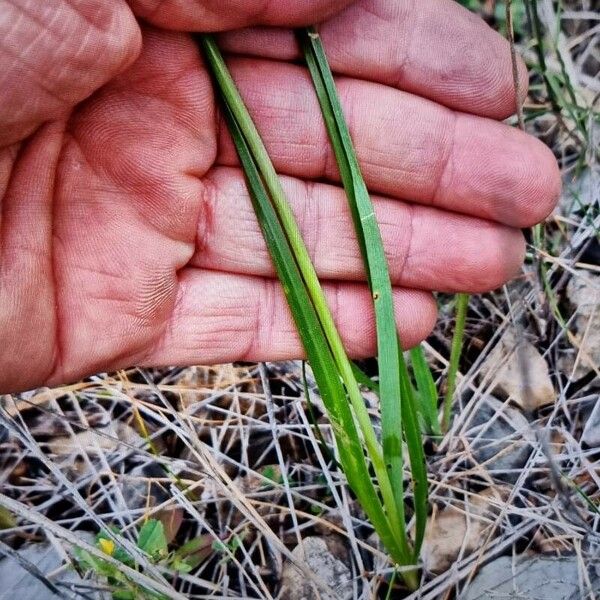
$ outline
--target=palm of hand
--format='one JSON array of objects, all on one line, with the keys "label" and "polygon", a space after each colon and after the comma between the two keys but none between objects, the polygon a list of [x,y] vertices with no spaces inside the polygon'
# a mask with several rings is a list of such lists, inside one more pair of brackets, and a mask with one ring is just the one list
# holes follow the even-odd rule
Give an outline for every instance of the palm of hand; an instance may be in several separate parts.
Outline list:
[{"label": "palm of hand", "polygon": [[[70,380],[91,372],[130,365],[274,359],[300,355],[300,349],[249,204],[233,152],[219,119],[210,80],[190,36],[147,28],[140,57],[87,100],[40,127],[28,140],[0,150],[2,209],[0,291],[0,333],[8,341],[0,355],[0,386],[9,390]],[[405,345],[414,343],[426,335],[436,314],[432,299],[427,290],[480,290],[500,285],[518,266],[523,251],[519,232],[501,223],[520,226],[540,218],[553,202],[555,182],[529,175],[515,178],[511,165],[536,163],[552,174],[551,159],[535,143],[490,121],[457,113],[377,83],[346,79],[340,83],[369,185],[383,196],[376,201],[396,288],[397,308]],[[296,210],[351,353],[364,355],[372,350],[372,321],[357,248],[341,190],[333,185],[336,175],[306,74],[298,67],[281,62],[238,58],[231,64],[266,140]],[[474,176],[465,132],[480,126],[485,130],[469,141],[504,158],[519,153],[510,165],[491,166],[489,179]],[[259,40],[232,37],[227,44],[247,54],[263,54]],[[400,142],[388,133],[388,118],[403,119],[408,136]],[[537,196],[534,210],[515,212],[514,204],[528,194]],[[360,63],[346,68],[346,74],[362,76]],[[459,94],[455,104],[469,111],[468,100]],[[437,207],[409,206],[398,197]]]}]

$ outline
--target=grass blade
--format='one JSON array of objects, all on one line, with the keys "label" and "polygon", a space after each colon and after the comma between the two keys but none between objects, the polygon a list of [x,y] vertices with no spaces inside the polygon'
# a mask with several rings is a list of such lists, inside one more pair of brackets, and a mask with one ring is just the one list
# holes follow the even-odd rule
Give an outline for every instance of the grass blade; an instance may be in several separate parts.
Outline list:
[{"label": "grass blade", "polygon": [[333,357],[313,305],[302,280],[301,274],[287,239],[266,191],[241,131],[230,111],[228,117],[230,130],[247,179],[248,189],[277,273],[281,281],[297,327],[316,379],[334,431],[342,464],[350,485],[359,498],[378,533],[394,548],[395,544],[390,534],[386,518],[381,508],[379,499],[370,478],[361,443]]},{"label": "grass blade", "polygon": [[452,405],[456,384],[456,380],[462,348],[466,317],[470,295],[463,293],[456,294],[456,307],[455,328],[452,341],[451,352],[448,371],[446,392],[444,400],[442,421],[441,428],[444,433],[448,431],[450,424],[450,420]]},{"label": "grass blade", "polygon": [[403,429],[408,450],[411,469],[411,476],[413,484],[413,496],[416,526],[413,553],[414,562],[417,562],[424,537],[427,520],[428,508],[428,490],[427,471],[424,451],[418,419],[418,409],[416,400],[410,380],[404,378],[402,382],[403,390]]},{"label": "grass blade", "polygon": [[391,283],[382,241],[373,206],[363,179],[332,76],[319,35],[313,29],[299,32],[300,41],[319,101],[348,199],[371,290],[375,313],[379,370],[379,388],[384,458],[390,479],[393,485],[396,504],[400,519],[404,522],[402,438],[402,410],[400,372],[397,368],[402,356],[395,324],[395,317]]},{"label": "grass blade", "polygon": [[338,462],[326,441],[319,425],[314,406],[311,399],[311,394],[308,383],[306,368],[306,361],[302,361],[302,368],[301,370],[304,395],[307,404],[309,421],[313,428],[319,445],[324,456],[328,462],[337,467],[343,468]]},{"label": "grass blade", "polygon": [[420,412],[423,416],[428,432],[432,435],[441,437],[441,432],[438,414],[438,392],[430,369],[421,346],[417,346],[410,351],[412,369],[419,395],[420,402],[418,405]]},{"label": "grass blade", "polygon": [[[276,174],[260,138],[235,86],[216,44],[210,35],[202,35],[200,40],[223,100],[231,132],[246,176],[252,202],[277,271],[331,420],[344,471],[363,508],[395,561],[407,565],[411,559],[411,553],[399,523],[395,509],[393,492],[377,440],[359,389],[327,305],[315,272]],[[376,474],[381,498],[372,484],[359,435],[355,425],[354,417],[359,426],[363,441]],[[412,586],[416,585],[414,576],[408,578]]]},{"label": "grass blade", "polygon": [[227,68],[216,43],[211,35],[204,34],[199,37],[206,57],[224,100],[227,104],[243,138],[267,193],[270,198],[287,239],[307,290],[314,307],[347,392],[370,459],[376,474],[386,513],[405,557],[411,556],[404,532],[404,518],[396,511],[394,488],[387,474],[386,467],[371,421],[342,342],[330,312],[313,265],[292,212],[287,201],[281,184],[262,141]]},{"label": "grass blade", "polygon": [[297,33],[321,108],[349,203],[373,299],[376,322],[379,374],[379,388],[384,456],[390,479],[394,487],[396,506],[402,522],[404,537],[404,510],[402,432],[404,430],[408,448],[414,489],[416,521],[416,542],[413,557],[415,561],[423,538],[427,515],[427,482],[425,460],[417,414],[417,404],[403,354],[396,326],[391,282],[382,240],[373,205],[363,178],[329,65],[319,35],[311,28]]},{"label": "grass blade", "polygon": [[352,369],[356,380],[359,384],[376,393],[379,394],[379,384],[368,376],[356,363],[352,362]]},{"label": "grass blade", "polygon": [[[383,433],[383,448],[379,444],[356,379],[357,368],[348,358],[328,307],[313,265],[272,163],[215,42],[210,35],[202,34],[199,40],[221,96],[230,130],[244,170],[251,199],[285,294],[331,421],[342,464],[350,485],[393,559],[400,565],[414,565],[415,555],[407,535],[404,511],[402,460],[402,376],[410,383],[401,350],[394,318],[391,284],[375,216],[355,158],[350,170],[361,200],[359,216],[366,206],[372,209],[360,220],[368,222],[367,231],[376,233],[379,241],[377,253],[370,252],[363,240],[362,245],[371,260],[368,270],[375,304],[379,346],[390,351],[380,355],[380,381],[383,372],[387,373],[385,399],[388,420]],[[420,532],[424,505],[426,511],[426,479],[422,479],[425,496],[419,491],[415,496],[415,505],[420,514],[417,519]],[[417,587],[416,571],[408,571],[402,575],[411,587]],[[411,464],[417,448],[422,457],[422,444],[415,445],[412,435]],[[375,474],[377,487],[372,484],[367,457]],[[390,356],[400,362],[392,368]],[[424,462],[423,469],[413,471],[421,477],[424,470]],[[417,418],[408,421],[413,428]],[[382,424],[385,419],[382,400]],[[393,317],[384,321],[382,314]],[[412,434],[420,435],[417,427]]]}]

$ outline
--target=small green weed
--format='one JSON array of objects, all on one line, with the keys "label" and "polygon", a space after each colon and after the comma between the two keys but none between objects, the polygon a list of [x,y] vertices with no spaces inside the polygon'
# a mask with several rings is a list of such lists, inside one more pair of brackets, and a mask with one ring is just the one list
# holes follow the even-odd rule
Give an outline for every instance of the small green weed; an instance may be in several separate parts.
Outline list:
[{"label": "small green weed", "polygon": [[[139,531],[136,546],[148,557],[148,561],[154,565],[160,565],[179,573],[188,573],[213,553],[211,545],[204,535],[194,539],[175,551],[169,551],[167,539],[163,523],[159,520],[149,518]],[[84,549],[77,547],[74,550],[75,566],[80,571],[90,571],[100,578],[105,579],[111,590],[113,600],[167,600],[167,596],[141,586],[134,581],[116,565],[93,555]],[[140,571],[140,567],[129,553],[114,541],[115,535],[111,535],[106,532],[100,532],[96,538],[96,547],[104,553],[124,565]],[[118,530],[114,529],[112,533],[118,535]]]}]

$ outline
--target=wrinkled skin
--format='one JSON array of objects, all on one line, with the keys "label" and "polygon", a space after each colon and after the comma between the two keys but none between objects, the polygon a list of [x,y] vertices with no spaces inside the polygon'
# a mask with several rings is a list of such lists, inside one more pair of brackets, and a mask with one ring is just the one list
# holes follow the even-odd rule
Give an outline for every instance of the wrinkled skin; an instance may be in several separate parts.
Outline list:
[{"label": "wrinkled skin", "polygon": [[[318,21],[365,174],[373,195],[392,271],[399,327],[405,347],[428,335],[436,316],[431,291],[481,291],[495,288],[517,273],[525,251],[520,229],[541,220],[552,210],[559,191],[559,177],[552,154],[536,140],[497,122],[515,111],[515,98],[507,43],[451,0],[279,0],[256,2],[233,0],[0,0],[0,393],[71,381],[93,372],[130,366],[277,359],[301,356],[301,348],[251,208],[231,144],[215,106],[211,83],[189,31],[223,31],[219,41],[228,52],[230,66],[283,180],[351,355],[364,356],[374,351],[372,312],[351,223],[308,74],[300,65],[292,32],[283,28]],[[521,67],[521,88],[526,89],[525,69]]]}]

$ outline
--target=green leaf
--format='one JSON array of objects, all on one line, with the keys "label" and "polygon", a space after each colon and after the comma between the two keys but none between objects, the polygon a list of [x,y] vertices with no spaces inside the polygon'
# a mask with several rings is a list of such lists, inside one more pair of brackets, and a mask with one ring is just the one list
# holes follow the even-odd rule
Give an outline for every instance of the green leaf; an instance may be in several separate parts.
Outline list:
[{"label": "green leaf", "polygon": [[0,530],[5,529],[16,527],[17,522],[15,518],[10,511],[4,507],[0,505]]},{"label": "green leaf", "polygon": [[150,519],[144,523],[140,531],[137,544],[140,549],[153,557],[162,556],[167,554],[168,546],[164,531],[164,527],[161,521],[154,519]]},{"label": "green leaf", "polygon": [[415,513],[415,540],[413,552],[413,559],[416,564],[424,537],[427,520],[428,508],[428,483],[425,456],[418,419],[418,409],[411,382],[408,377],[403,378],[402,382],[403,388],[403,412],[404,418],[403,427],[409,456],[413,486],[413,493]]},{"label": "green leaf", "polygon": [[212,544],[212,549],[216,552],[223,553],[227,551],[228,547],[226,543],[220,540],[214,540]]},{"label": "green leaf", "polygon": [[[274,465],[268,465],[262,469],[261,474],[271,482],[278,484],[280,484],[284,482],[283,476]],[[260,487],[270,487],[270,483],[266,482],[262,482]]]},{"label": "green leaf", "polygon": [[422,346],[418,345],[410,351],[411,364],[420,400],[418,407],[419,412],[423,417],[426,424],[428,433],[432,434],[436,436],[441,436],[441,432],[438,414],[438,394],[434,379],[424,354]]},{"label": "green leaf", "polygon": [[184,557],[198,552],[203,551],[207,548],[211,547],[212,543],[212,537],[208,535],[201,535],[190,540],[183,545],[176,551],[176,555],[180,557]]},{"label": "green leaf", "polygon": [[456,297],[455,326],[452,342],[448,371],[446,393],[445,395],[441,428],[444,433],[449,430],[452,405],[456,384],[456,380],[462,348],[466,319],[469,301],[469,295],[464,293],[458,293]]},{"label": "green leaf", "polygon": [[[261,226],[266,217],[265,207],[274,212],[267,217],[277,219],[279,229],[275,235],[277,243],[281,240],[288,246],[287,255],[282,264],[286,269],[294,263],[299,273],[299,285],[304,287],[318,323],[325,337],[325,346],[318,344],[326,351],[327,345],[334,363],[332,368],[321,370],[309,356],[309,361],[327,380],[337,371],[349,400],[367,452],[376,475],[386,514],[397,542],[403,548],[402,553],[407,559],[410,555],[404,532],[403,519],[395,504],[396,492],[386,470],[386,465],[382,452],[340,336],[328,306],[315,270],[276,172],[255,126],[232,79],[217,45],[211,36],[204,34],[199,38],[227,109],[231,114],[230,123],[234,123],[239,130],[238,138],[242,140],[249,158],[244,167],[252,198],[252,189],[261,189],[266,202],[257,208],[255,203],[255,211]],[[312,332],[316,331],[310,324],[304,334],[296,318],[296,311],[304,309],[304,304],[291,300],[288,291],[295,289],[288,287],[278,272],[304,346],[308,353],[307,341],[313,345]],[[253,182],[248,177],[248,164],[254,168]],[[319,375],[315,371],[315,377],[319,383]],[[236,143],[239,155],[240,146]]]},{"label": "green leaf", "polygon": [[402,414],[400,373],[397,366],[402,357],[396,326],[391,282],[381,236],[374,209],[363,178],[332,76],[319,35],[312,29],[299,31],[300,41],[319,101],[347,196],[372,295],[376,321],[377,353],[379,368],[379,387],[384,459],[394,494],[398,518],[402,525],[404,518],[402,439]]},{"label": "green leaf", "polygon": [[113,558],[126,565],[134,568],[135,562],[132,556],[120,546],[117,546],[113,554]]},{"label": "green leaf", "polygon": [[117,567],[110,563],[94,556],[86,550],[75,546],[73,549],[73,555],[82,568],[90,570],[99,575],[103,575],[107,577],[115,577],[118,572]]},{"label": "green leaf", "polygon": [[368,376],[356,363],[352,362],[352,369],[357,382],[361,385],[374,392],[379,394],[379,384]]},{"label": "green leaf", "polygon": [[315,432],[320,447],[326,460],[336,466],[338,466],[338,462],[335,458],[334,454],[327,443],[319,426],[314,405],[311,398],[311,394],[308,385],[306,370],[306,361],[302,361],[302,377],[304,396],[306,400],[308,411],[308,418]]},{"label": "green leaf", "polygon": [[[328,412],[336,439],[342,465],[348,481],[386,546],[397,561],[411,560],[409,555],[398,545],[398,531],[389,523],[371,479],[365,460],[361,443],[347,399],[346,389],[354,394],[350,396],[352,407],[357,411],[362,433],[375,469],[382,478],[386,477],[384,464],[378,453],[377,443],[370,420],[347,359],[344,365],[347,385],[345,390],[337,368],[342,362],[343,348],[338,335],[332,334],[333,340],[326,335],[322,317],[325,312],[330,334],[333,321],[324,300],[313,306],[314,295],[320,290],[318,279],[312,296],[300,270],[299,261],[288,238],[294,237],[297,251],[303,245],[296,226],[287,234],[271,201],[235,114],[229,107],[236,106],[240,114],[249,120],[235,86],[228,73],[221,83],[232,97],[228,100],[222,89],[226,117],[246,178],[252,202],[300,336],[310,361],[321,396]],[[219,52],[207,36],[202,36],[203,43],[211,50],[207,55],[210,64],[214,62],[222,74],[225,67]],[[247,123],[248,135],[258,135],[254,126]],[[391,496],[389,480],[386,484],[388,505]],[[310,261],[304,247],[301,260]],[[338,362],[331,347],[335,344],[338,354]],[[274,187],[270,192],[275,195],[283,192]],[[285,198],[279,197],[279,204],[285,204]]]},{"label": "green leaf", "polygon": [[[347,196],[372,295],[375,313],[379,371],[379,389],[384,459],[394,494],[395,505],[398,517],[394,525],[399,534],[403,552],[407,552],[409,547],[404,519],[402,431],[407,439],[413,479],[417,528],[417,542],[413,554],[413,561],[417,557],[427,517],[427,481],[424,456],[412,385],[404,359],[396,326],[391,282],[380,231],[376,220],[374,208],[364,181],[336,89],[332,73],[319,35],[311,28],[297,33],[313,81]],[[414,586],[414,573],[403,572],[408,583]],[[359,372],[355,378],[364,381]]]},{"label": "green leaf", "polygon": [[[346,354],[311,261],[278,178],[258,133],[246,109],[215,42],[210,35],[201,35],[199,39],[223,103],[224,113],[245,174],[251,199],[277,274],[280,280],[331,422],[342,467],[350,485],[386,547],[396,562],[403,565],[413,564],[414,558],[405,532],[403,494],[393,483],[402,483],[401,462],[402,427],[389,427],[383,441],[393,465],[387,463],[375,433],[350,362]],[[392,417],[397,425],[402,424],[399,414],[402,407],[399,388],[393,399],[389,392],[401,376],[396,372],[390,374],[386,381],[386,398],[394,401],[395,412]],[[401,356],[394,322],[382,336],[387,344],[398,349],[397,355]],[[390,311],[386,291],[374,292],[375,302]],[[370,465],[376,473],[377,489],[371,480]],[[385,365],[392,365],[386,353],[379,355]],[[412,586],[416,585],[414,574],[407,574]]]},{"label": "green leaf", "polygon": [[213,554],[212,542],[213,538],[209,535],[202,535],[192,539],[178,549],[174,554],[174,561],[181,561],[189,564],[192,569],[198,566]]},{"label": "green leaf", "polygon": [[113,600],[137,600],[137,596],[134,591],[128,590],[117,590],[112,592],[112,596]]},{"label": "green leaf", "polygon": [[178,572],[183,573],[188,573],[192,571],[194,567],[193,565],[186,561],[181,559],[175,558],[172,563],[172,568]]}]

